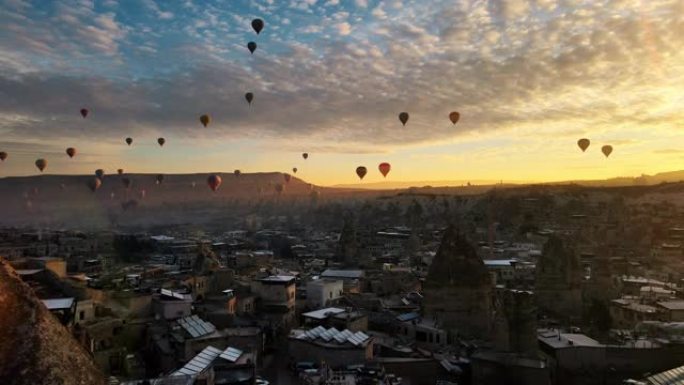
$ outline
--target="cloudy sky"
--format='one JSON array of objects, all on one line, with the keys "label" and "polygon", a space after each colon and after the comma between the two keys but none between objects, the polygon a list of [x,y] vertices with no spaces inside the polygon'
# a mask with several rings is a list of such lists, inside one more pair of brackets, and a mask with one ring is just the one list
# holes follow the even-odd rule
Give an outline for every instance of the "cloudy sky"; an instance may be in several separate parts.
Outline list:
[{"label": "cloudy sky", "polygon": [[[33,164],[37,157],[47,158],[50,173],[90,173],[97,168],[135,172],[286,171],[298,166],[298,176],[318,184],[354,183],[356,166],[365,165],[370,171],[364,182],[381,181],[377,163],[388,161],[394,166],[387,179],[398,181],[429,180],[552,180],[605,177],[684,169],[684,2],[680,0],[259,0],[95,0],[0,0],[0,149],[10,156],[0,167],[0,175],[29,175],[38,173]],[[249,23],[256,16],[266,21],[264,30],[256,36]],[[577,148],[576,141],[583,136],[593,141],[585,154]],[[603,144],[613,144],[614,153],[606,160],[599,150]],[[403,128],[396,115],[403,110],[411,113],[409,123]],[[461,121],[453,126],[447,116],[453,110],[461,112]],[[213,117],[209,128],[202,127],[198,117],[205,113]],[[80,152],[73,160],[63,152],[70,145]],[[259,46],[252,56],[245,46],[254,40]],[[245,91],[255,95],[251,108],[244,99]],[[81,119],[78,109],[89,108],[89,118]],[[159,136],[167,138],[163,149],[155,143]],[[135,140],[130,148],[123,142],[128,135]],[[302,151],[311,154],[304,162]]]}]

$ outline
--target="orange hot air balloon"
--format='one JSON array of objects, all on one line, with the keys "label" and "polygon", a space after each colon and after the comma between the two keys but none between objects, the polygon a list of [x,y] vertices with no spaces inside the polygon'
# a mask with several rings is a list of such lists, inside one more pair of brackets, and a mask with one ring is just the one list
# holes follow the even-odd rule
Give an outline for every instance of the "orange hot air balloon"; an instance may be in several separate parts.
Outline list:
[{"label": "orange hot air balloon", "polygon": [[577,144],[582,151],[583,152],[587,151],[586,150],[590,145],[590,140],[586,138],[582,138],[577,141]]},{"label": "orange hot air balloon", "polygon": [[239,177],[241,175],[241,171],[239,169],[235,169],[237,170],[234,170],[234,173],[235,177]]},{"label": "orange hot air balloon", "polygon": [[83,118],[86,118],[89,112],[89,110],[85,108],[83,108],[80,110],[80,114],[81,114]]},{"label": "orange hot air balloon", "polygon": [[76,153],[76,149],[71,147],[70,147],[66,149],[66,152],[69,157],[72,158],[74,157]]},{"label": "orange hot air balloon", "polygon": [[245,95],[245,99],[246,99],[249,105],[251,105],[252,101],[253,101],[254,95],[252,92],[247,92]]},{"label": "orange hot air balloon", "polygon": [[208,115],[205,114],[200,116],[200,121],[203,126],[206,127],[209,125],[211,119],[210,119],[209,115]]},{"label": "orange hot air balloon", "polygon": [[7,152],[3,152],[5,151],[1,152],[0,153],[0,161],[4,161],[6,160],[8,156]]},{"label": "orange hot air balloon", "polygon": [[308,153],[303,153],[302,155],[303,159],[306,159],[304,160],[308,159],[309,155]]},{"label": "orange hot air balloon", "polygon": [[280,183],[279,183],[275,185],[275,191],[279,194],[281,194],[284,190],[284,185]]},{"label": "orange hot air balloon", "polygon": [[360,166],[356,168],[356,173],[358,177],[362,180],[365,176],[367,174],[367,170],[366,167],[362,166]]},{"label": "orange hot air balloon", "polygon": [[117,169],[117,173],[120,175],[122,175],[124,171],[124,170],[120,168],[121,169]]},{"label": "orange hot air balloon", "polygon": [[162,137],[161,137],[157,139],[158,144],[161,146],[163,146],[165,143],[165,139]]},{"label": "orange hot air balloon", "polygon": [[252,55],[257,48],[257,44],[256,43],[252,41],[247,44],[247,47]]},{"label": "orange hot air balloon", "polygon": [[610,145],[604,145],[601,150],[603,154],[604,154],[606,158],[609,157],[613,150],[613,147]]},{"label": "orange hot air balloon", "polygon": [[378,168],[381,173],[384,176],[382,177],[386,177],[388,173],[389,173],[391,169],[391,165],[389,163],[385,162],[384,162],[380,164],[379,164]]},{"label": "orange hot air balloon", "polygon": [[132,144],[133,140],[132,138],[128,137],[125,140],[125,142],[130,146]]},{"label": "orange hot air balloon", "polygon": [[95,172],[96,177],[99,179],[103,179],[104,175],[104,170],[102,169],[97,169]]},{"label": "orange hot air balloon", "polygon": [[260,33],[264,26],[264,23],[262,19],[258,18],[252,20],[251,25],[254,30],[257,34],[257,35]]},{"label": "orange hot air balloon", "polygon": [[405,126],[409,118],[409,114],[406,112],[401,112],[399,115],[399,119],[404,126]]},{"label": "orange hot air balloon", "polygon": [[460,113],[455,111],[454,111],[449,114],[449,118],[452,123],[452,124],[456,124],[459,121],[460,117]]},{"label": "orange hot air balloon", "polygon": [[95,177],[88,180],[87,185],[89,189],[93,192],[94,192],[98,189],[99,189],[102,183],[100,179],[100,178]]},{"label": "orange hot air balloon", "polygon": [[286,183],[289,183],[291,179],[291,175],[287,173],[284,173],[284,179]]},{"label": "orange hot air balloon", "polygon": [[43,172],[47,165],[47,161],[46,160],[41,158],[42,159],[37,159],[35,162],[36,167],[42,172]]},{"label": "orange hot air balloon", "polygon": [[219,187],[221,185],[222,181],[221,177],[218,175],[212,175],[208,177],[207,182],[207,183],[211,190],[215,192]]},{"label": "orange hot air balloon", "polygon": [[295,166],[292,170],[294,174],[295,173],[296,174],[298,170]]}]

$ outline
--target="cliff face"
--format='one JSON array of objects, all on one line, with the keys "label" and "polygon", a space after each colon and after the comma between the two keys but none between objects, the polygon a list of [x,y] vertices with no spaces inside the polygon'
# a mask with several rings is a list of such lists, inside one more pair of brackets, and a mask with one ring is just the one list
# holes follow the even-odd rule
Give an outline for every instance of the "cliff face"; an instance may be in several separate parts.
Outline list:
[{"label": "cliff face", "polygon": [[491,277],[482,261],[477,254],[475,249],[455,227],[451,227],[446,230],[437,253],[429,270],[426,281],[426,285],[430,286],[441,287],[445,285],[459,287],[486,287],[491,286]]},{"label": "cliff face", "polygon": [[72,336],[49,312],[35,296],[30,287],[24,283],[4,259],[0,258],[0,383],[10,385],[31,385],[40,384],[51,385],[104,384],[104,378],[87,353]]}]

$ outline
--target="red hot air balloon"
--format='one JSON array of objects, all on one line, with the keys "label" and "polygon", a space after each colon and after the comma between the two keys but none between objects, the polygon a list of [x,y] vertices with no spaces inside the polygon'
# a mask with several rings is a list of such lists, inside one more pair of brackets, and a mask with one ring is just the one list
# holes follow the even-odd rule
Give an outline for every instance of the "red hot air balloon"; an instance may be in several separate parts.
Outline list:
[{"label": "red hot air balloon", "polygon": [[357,176],[362,180],[367,173],[367,171],[366,167],[362,166],[358,166],[360,167],[357,167],[356,172]]},{"label": "red hot air balloon", "polygon": [[212,175],[208,177],[207,182],[207,183],[211,190],[215,192],[219,187],[221,185],[222,181],[221,177],[218,175]]},{"label": "red hot air balloon", "polygon": [[88,180],[87,185],[89,189],[93,192],[94,192],[98,189],[99,189],[102,183],[100,179],[100,178],[95,177]]},{"label": "red hot air balloon", "polygon": [[604,154],[606,158],[609,157],[613,150],[613,147],[610,145],[604,145],[601,150],[603,154]]},{"label": "red hot air balloon", "polygon": [[6,160],[8,156],[7,152],[3,152],[5,151],[1,152],[0,153],[0,161],[4,161]]},{"label": "red hot air balloon", "polygon": [[264,23],[262,19],[257,18],[253,20],[252,19],[251,25],[254,30],[257,34],[257,35],[260,33],[264,26]]},{"label": "red hot air balloon", "polygon": [[291,175],[287,173],[284,173],[284,179],[286,183],[289,183],[291,179]]},{"label": "red hot air balloon", "polygon": [[252,55],[257,48],[257,44],[256,43],[252,41],[247,44],[247,48],[248,48]]},{"label": "red hot air balloon", "polygon": [[133,140],[131,137],[127,137],[125,140],[126,143],[130,146],[132,144]]},{"label": "red hot air balloon", "polygon": [[165,139],[162,137],[161,137],[157,139],[158,144],[161,146],[163,146],[165,143]]},{"label": "red hot air balloon", "polygon": [[304,160],[308,159],[309,155],[308,153],[303,153],[302,155],[303,159],[306,159]]},{"label": "red hot air balloon", "polygon": [[459,121],[460,117],[460,113],[455,111],[453,111],[449,114],[449,118],[452,123],[452,124],[456,124]]},{"label": "red hot air balloon", "polygon": [[69,157],[72,158],[74,157],[76,153],[76,149],[72,147],[70,147],[66,149],[66,152]]},{"label": "red hot air balloon", "polygon": [[209,116],[210,115],[205,114],[200,116],[200,121],[203,126],[206,127],[208,126],[211,120]]},{"label": "red hot air balloon", "polygon": [[409,114],[406,112],[401,112],[399,115],[399,119],[402,124],[403,125],[405,126],[409,118]]},{"label": "red hot air balloon", "polygon": [[43,172],[47,165],[47,161],[46,160],[41,158],[42,159],[37,159],[35,162],[36,167],[42,172]]},{"label": "red hot air balloon", "polygon": [[85,108],[82,108],[80,111],[81,116],[84,118],[86,118],[89,112],[89,110]]},{"label": "red hot air balloon", "polygon": [[254,96],[254,94],[252,92],[249,92],[245,94],[245,98],[247,101],[250,106],[253,100]]},{"label": "red hot air balloon", "polygon": [[577,141],[577,144],[582,151],[583,152],[587,151],[586,150],[590,145],[590,140],[586,138],[582,138]]},{"label": "red hot air balloon", "polygon": [[383,176],[384,177],[386,177],[388,173],[389,173],[391,169],[391,165],[389,163],[385,162],[382,163],[378,165],[379,170]]}]

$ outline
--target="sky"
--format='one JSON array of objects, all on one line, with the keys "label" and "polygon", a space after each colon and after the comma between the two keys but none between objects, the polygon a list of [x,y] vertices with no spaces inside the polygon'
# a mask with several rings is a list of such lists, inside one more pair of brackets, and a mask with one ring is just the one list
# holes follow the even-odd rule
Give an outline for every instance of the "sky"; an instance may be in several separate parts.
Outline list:
[{"label": "sky", "polygon": [[[684,2],[680,0],[258,0],[73,0],[0,0],[0,150],[10,154],[0,165],[0,176],[37,175],[34,160],[41,157],[48,160],[47,174],[88,174],[98,169],[153,173],[290,171],[297,166],[297,177],[322,185],[355,183],[357,165],[369,168],[364,184],[384,180],[376,168],[381,161],[393,164],[387,181],[487,180],[550,181],[631,176],[684,169]],[[584,136],[593,142],[584,154],[575,142]],[[258,17],[266,23],[258,36],[249,22]],[[447,117],[451,111],[459,111],[462,119],[454,126]],[[213,121],[205,129],[198,120],[201,114],[209,114]],[[599,149],[608,143],[615,148],[607,160]],[[397,116],[404,110],[411,115],[405,127]],[[79,154],[69,160],[65,148],[74,146]],[[245,47],[250,40],[259,44],[253,55]],[[251,107],[243,98],[246,92],[255,93]],[[86,120],[79,115],[80,108],[90,109]],[[127,136],[135,140],[130,148],[123,142]],[[157,146],[157,137],[166,138],[164,147]]]}]

